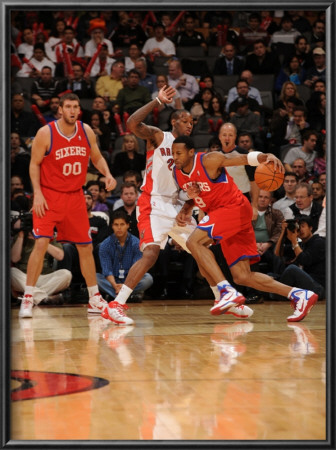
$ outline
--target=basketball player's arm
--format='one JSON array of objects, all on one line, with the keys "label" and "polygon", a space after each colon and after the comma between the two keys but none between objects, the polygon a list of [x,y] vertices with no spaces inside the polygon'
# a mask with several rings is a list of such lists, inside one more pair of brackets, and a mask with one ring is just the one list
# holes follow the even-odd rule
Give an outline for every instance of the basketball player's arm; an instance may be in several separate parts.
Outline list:
[{"label": "basketball player's arm", "polygon": [[[243,154],[233,157],[229,157],[219,152],[211,152],[203,156],[203,162],[208,170],[220,169],[222,167],[249,165],[248,156]],[[253,153],[258,153],[257,158],[259,164],[273,162],[275,168],[281,170],[281,173],[285,171],[281,161],[274,155],[270,153],[255,152],[251,152],[249,155]]]},{"label": "basketball player's arm", "polygon": [[50,131],[48,126],[45,126],[39,129],[34,139],[32,144],[30,165],[29,170],[33,191],[33,204],[32,209],[38,217],[43,217],[45,214],[45,210],[49,209],[46,201],[41,190],[40,179],[40,167],[44,158],[45,154],[48,149],[50,145]]},{"label": "basketball player's arm", "polygon": [[102,155],[99,149],[96,136],[94,132],[90,126],[84,123],[85,130],[89,140],[91,148],[90,154],[91,160],[93,164],[99,172],[105,176],[105,186],[107,191],[110,191],[116,188],[117,182],[111,174],[107,163],[105,159]]},{"label": "basketball player's arm", "polygon": [[167,104],[171,103],[176,92],[174,88],[164,86],[159,92],[157,97],[136,111],[128,118],[127,123],[127,128],[135,135],[139,138],[148,141],[153,148],[157,147],[162,141],[163,137],[163,132],[159,128],[152,126],[147,125],[143,122],[153,109],[161,104]]}]

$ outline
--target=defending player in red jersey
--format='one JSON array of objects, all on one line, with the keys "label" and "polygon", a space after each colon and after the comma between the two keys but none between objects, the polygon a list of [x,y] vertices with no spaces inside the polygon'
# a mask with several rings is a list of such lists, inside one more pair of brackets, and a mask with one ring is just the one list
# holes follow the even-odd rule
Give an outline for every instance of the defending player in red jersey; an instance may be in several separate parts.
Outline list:
[{"label": "defending player in red jersey", "polygon": [[100,313],[107,303],[99,293],[96,278],[96,271],[92,251],[91,237],[89,231],[89,224],[82,186],[85,185],[88,163],[90,158],[95,167],[106,177],[106,189],[111,190],[115,188],[117,182],[112,176],[105,160],[99,150],[93,130],[87,125],[77,120],[80,113],[80,103],[77,95],[70,93],[61,97],[59,110],[62,115],[60,119],[44,126],[38,131],[33,142],[30,166],[30,173],[33,189],[33,233],[36,239],[27,267],[27,282],[20,309],[19,316],[25,318],[32,317],[33,299],[34,288],[42,269],[43,259],[50,240],[53,236],[55,226],[57,230],[57,240],[63,242],[73,242],[77,247],[80,260],[81,271],[86,281],[89,293],[89,307],[88,312]]},{"label": "defending player in red jersey", "polygon": [[[237,187],[225,169],[226,166],[248,165],[257,165],[262,162],[274,162],[275,166],[283,168],[282,164],[274,155],[255,152],[233,158],[228,158],[221,152],[201,153],[195,154],[193,140],[186,136],[180,136],[174,140],[172,151],[175,165],[174,172],[177,183],[200,208],[207,214],[187,240],[187,245],[203,273],[207,274],[207,280],[217,285],[222,295],[210,310],[213,315],[223,314],[234,305],[240,305],[244,303],[245,299],[225,278],[216,261],[212,252],[202,244],[206,236],[219,241],[233,277],[235,284],[248,286],[261,291],[276,293],[290,299],[294,306],[294,313],[286,319],[290,321],[300,321],[307,315],[316,302],[318,297],[314,292],[285,285],[262,273],[250,271],[250,264],[256,262],[259,258],[252,223],[252,208],[249,202]],[[193,202],[186,202],[177,216],[176,220],[179,225],[183,225],[191,213]],[[226,124],[228,128],[235,127],[231,124]]]}]

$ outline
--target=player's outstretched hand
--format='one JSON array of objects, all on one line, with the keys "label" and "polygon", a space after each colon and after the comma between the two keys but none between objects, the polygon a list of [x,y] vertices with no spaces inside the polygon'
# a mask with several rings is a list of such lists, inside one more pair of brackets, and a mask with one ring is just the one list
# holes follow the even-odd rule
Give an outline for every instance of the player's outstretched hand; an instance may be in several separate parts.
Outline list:
[{"label": "player's outstretched hand", "polygon": [[161,88],[158,94],[158,97],[161,102],[167,104],[172,103],[173,99],[173,98],[176,93],[175,89],[173,87],[167,86],[166,85]]},{"label": "player's outstretched hand", "polygon": [[266,165],[268,163],[273,161],[275,170],[279,170],[280,172],[285,173],[285,169],[282,163],[276,156],[271,153],[267,153],[267,158],[265,162]]},{"label": "player's outstretched hand", "polygon": [[192,182],[191,185],[188,186],[186,190],[187,196],[190,198],[188,199],[193,199],[199,196],[201,192],[200,188],[197,182]]}]

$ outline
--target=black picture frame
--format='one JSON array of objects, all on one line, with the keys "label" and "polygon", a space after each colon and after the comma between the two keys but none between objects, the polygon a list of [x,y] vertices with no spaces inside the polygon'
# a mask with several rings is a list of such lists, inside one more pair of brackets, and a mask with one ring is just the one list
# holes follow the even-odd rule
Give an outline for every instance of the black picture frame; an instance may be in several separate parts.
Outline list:
[{"label": "black picture frame", "polygon": [[[336,27],[335,0],[316,2],[318,1],[288,0],[283,2],[265,1],[211,1],[185,0],[178,2],[171,0],[158,3],[151,0],[133,1],[77,1],[70,2],[52,0],[48,2],[39,0],[29,1],[1,0],[1,51],[0,65],[2,82],[1,96],[2,112],[0,135],[2,145],[1,158],[1,236],[0,240],[1,256],[1,306],[2,310],[1,321],[1,355],[2,359],[1,372],[1,412],[2,419],[0,448],[22,449],[56,449],[60,448],[69,449],[75,448],[96,449],[119,449],[134,448],[163,449],[167,448],[182,449],[245,449],[252,448],[261,449],[276,448],[297,449],[336,449],[335,436],[335,362],[336,358],[335,349],[336,338],[335,333],[335,302],[333,293],[335,288],[336,247],[335,243],[336,179],[333,173],[336,169],[335,110],[335,96],[336,64],[335,51]],[[10,403],[10,340],[11,336],[10,323],[10,284],[9,233],[10,189],[9,185],[10,171],[9,145],[10,115],[10,65],[9,60],[10,12],[14,9],[24,10],[57,9],[83,10],[96,9],[130,10],[134,9],[159,11],[164,10],[178,11],[183,10],[234,10],[249,11],[266,9],[271,10],[286,10],[290,9],[307,10],[325,10],[327,27],[327,78],[328,82],[327,103],[328,112],[327,123],[327,143],[328,153],[327,176],[328,181],[327,192],[327,315],[327,404],[327,441],[169,441],[11,441],[10,436],[10,423],[9,419]]]}]

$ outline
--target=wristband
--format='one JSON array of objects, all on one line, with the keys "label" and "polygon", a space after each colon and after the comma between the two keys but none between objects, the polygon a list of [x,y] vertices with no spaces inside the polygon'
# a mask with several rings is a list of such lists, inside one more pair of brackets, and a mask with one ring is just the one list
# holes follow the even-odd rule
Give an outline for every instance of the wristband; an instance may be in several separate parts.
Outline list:
[{"label": "wristband", "polygon": [[162,103],[158,97],[156,97],[157,102],[161,105],[162,105]]},{"label": "wristband", "polygon": [[298,247],[299,247],[299,244],[298,243],[291,248],[294,250]]},{"label": "wristband", "polygon": [[257,166],[259,165],[258,156],[260,154],[262,154],[262,152],[254,151],[247,153],[247,160],[249,165],[252,166]]}]

